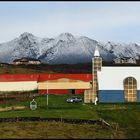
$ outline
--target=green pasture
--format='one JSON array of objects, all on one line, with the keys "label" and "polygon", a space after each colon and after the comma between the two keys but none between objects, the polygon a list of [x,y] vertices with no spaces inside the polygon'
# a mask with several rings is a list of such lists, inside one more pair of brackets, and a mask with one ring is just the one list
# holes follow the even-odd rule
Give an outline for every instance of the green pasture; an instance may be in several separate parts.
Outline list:
[{"label": "green pasture", "polygon": [[[58,118],[77,119],[81,119],[94,120],[103,119],[107,122],[112,125],[118,125],[119,130],[121,130],[121,136],[127,138],[140,138],[140,103],[99,103],[95,106],[94,104],[90,103],[91,104],[79,103],[67,103],[66,100],[67,98],[73,96],[71,95],[49,95],[48,98],[48,107],[47,104],[47,96],[45,95],[35,96],[34,98],[37,103],[38,106],[36,110],[30,110],[29,106],[30,102],[33,98],[28,99],[30,100],[24,101],[20,101],[16,100],[10,101],[10,100],[5,103],[7,104],[1,104],[0,107],[4,108],[10,106],[25,106],[26,108],[22,110],[16,110],[6,111],[0,112],[0,118],[19,117],[33,117],[52,118]],[[83,99],[83,95],[78,95],[81,96]]]}]

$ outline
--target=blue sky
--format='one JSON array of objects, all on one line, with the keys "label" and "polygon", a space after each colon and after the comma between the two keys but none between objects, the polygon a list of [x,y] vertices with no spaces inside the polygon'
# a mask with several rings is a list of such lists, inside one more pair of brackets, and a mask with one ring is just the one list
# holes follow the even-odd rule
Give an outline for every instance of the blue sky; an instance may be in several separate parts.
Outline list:
[{"label": "blue sky", "polygon": [[124,43],[130,43],[134,42],[140,44],[140,2],[124,2],[108,2],[99,2],[95,1],[91,2],[73,2],[65,2],[61,1],[57,2],[53,1],[53,2],[42,1],[42,2],[37,1],[23,2],[10,2],[0,2],[0,42],[10,41],[24,32],[29,32],[39,37],[55,37],[64,32],[68,32],[74,35],[82,36],[86,36],[95,40],[105,42],[110,41]]}]

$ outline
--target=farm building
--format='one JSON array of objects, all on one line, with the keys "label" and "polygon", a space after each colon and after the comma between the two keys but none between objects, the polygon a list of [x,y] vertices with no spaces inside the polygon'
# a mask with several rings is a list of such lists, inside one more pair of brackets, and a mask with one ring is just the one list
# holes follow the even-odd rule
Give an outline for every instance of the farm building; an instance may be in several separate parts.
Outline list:
[{"label": "farm building", "polygon": [[29,91],[37,89],[37,83],[38,75],[32,74],[0,74],[0,92],[4,92],[19,91]]},{"label": "farm building", "polygon": [[36,65],[41,64],[41,61],[37,59],[32,58],[28,58],[24,57],[20,59],[17,59],[13,60],[12,64],[15,65],[21,65],[22,64],[27,65],[32,64]]},{"label": "farm building", "polygon": [[1,74],[0,77],[0,92],[20,91],[25,91],[38,90],[38,93],[42,94],[46,94],[48,88],[48,93],[51,94],[64,94],[71,93],[76,94],[83,93],[85,89],[89,89],[91,85],[92,75],[90,74]]},{"label": "farm building", "polygon": [[92,76],[91,74],[45,74],[47,75],[43,74],[40,74],[38,81],[38,92],[42,94],[46,93],[48,88],[48,93],[53,93],[68,94],[66,93],[78,94],[83,93],[85,89],[89,89],[91,88],[91,84]]},{"label": "farm building", "polygon": [[124,57],[122,58],[115,58],[114,61],[115,64],[136,64],[136,59],[131,57]]}]

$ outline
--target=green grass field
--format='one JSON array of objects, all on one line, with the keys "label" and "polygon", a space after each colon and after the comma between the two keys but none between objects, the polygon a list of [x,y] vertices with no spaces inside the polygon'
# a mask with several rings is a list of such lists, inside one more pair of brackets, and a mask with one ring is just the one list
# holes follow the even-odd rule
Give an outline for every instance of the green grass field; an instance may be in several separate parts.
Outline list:
[{"label": "green grass field", "polygon": [[20,102],[14,101],[12,104],[12,102],[4,104],[4,106],[2,103],[1,107],[6,107],[14,105],[17,106],[21,105],[22,106],[26,106],[26,109],[24,110],[18,111],[14,111],[0,112],[0,116],[1,118],[12,117],[29,117],[27,116],[36,117],[41,117],[61,118],[78,119],[97,119],[99,118],[96,112],[95,111],[91,111],[91,108],[88,106],[82,103],[76,103],[72,104],[70,103],[66,103],[66,99],[72,96],[70,95],[49,95],[48,98],[48,107],[47,104],[47,97],[46,95],[42,95],[38,97],[35,97],[35,101],[37,101],[38,107],[36,110],[32,111],[29,107],[30,102],[28,101],[23,102],[19,101]]},{"label": "green grass field", "polygon": [[[67,138],[71,138],[69,134],[69,132],[73,133],[72,138],[89,138],[90,136],[93,138],[116,138],[114,137],[121,138],[140,138],[140,107],[140,103],[114,103],[116,104],[110,103],[99,103],[96,107],[94,104],[74,103],[66,103],[66,99],[72,95],[49,95],[48,100],[48,108],[47,105],[47,100],[46,95],[42,95],[34,98],[36,100],[38,104],[38,108],[34,111],[30,110],[29,105],[29,101],[20,101],[18,102],[16,101],[8,103],[8,102],[4,105],[0,105],[0,107],[17,106],[23,106],[27,107],[23,110],[20,110],[16,111],[16,110],[0,112],[0,117],[2,118],[17,117],[32,117],[53,118],[57,118],[78,119],[97,120],[101,118],[103,119],[112,125],[117,124],[119,129],[117,132],[113,130],[110,130],[93,125],[86,125],[62,124],[56,123],[56,128],[58,132],[57,124],[58,126],[67,125],[67,127],[60,127],[60,134],[63,128],[71,127],[70,131],[66,129],[62,132],[63,134],[59,137]],[[15,129],[22,126],[22,125],[26,126],[27,123],[20,122],[20,123],[15,124],[15,128]],[[14,125],[14,123],[10,123],[12,124],[7,124],[8,127],[4,129],[6,129],[11,133],[10,131],[12,127],[10,126]],[[46,123],[43,124],[37,121],[38,125],[44,125],[41,127],[45,127],[45,125],[49,125],[50,124]],[[33,122],[31,123],[30,123],[29,127],[33,128],[35,122]],[[91,132],[84,136],[86,132],[86,130],[88,130],[91,129]],[[43,133],[37,136],[41,138],[41,135],[44,139],[45,135]],[[2,125],[4,125],[3,122],[0,126],[0,130],[2,131],[3,129]],[[79,129],[80,132],[76,135],[76,129]],[[99,132],[96,135],[95,134],[94,136],[95,132]],[[51,134],[47,137],[51,138]],[[43,131],[49,131],[47,129]],[[27,137],[29,134],[28,133],[27,131]],[[27,128],[24,128],[24,132],[25,130]],[[34,134],[36,138],[37,137],[36,135]],[[56,139],[56,134],[55,136],[54,136]],[[12,130],[15,131],[17,130]],[[19,136],[18,134],[17,137]],[[2,138],[4,137],[3,135]]]}]

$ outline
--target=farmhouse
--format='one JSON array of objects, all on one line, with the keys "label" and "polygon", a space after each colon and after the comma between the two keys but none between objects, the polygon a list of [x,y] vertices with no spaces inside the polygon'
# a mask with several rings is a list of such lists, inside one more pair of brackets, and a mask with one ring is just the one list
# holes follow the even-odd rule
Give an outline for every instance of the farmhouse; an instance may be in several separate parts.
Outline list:
[{"label": "farmhouse", "polygon": [[27,65],[32,64],[36,65],[41,64],[41,61],[37,59],[32,58],[28,58],[24,57],[20,59],[15,59],[12,64],[14,65],[18,65],[22,64]]},{"label": "farmhouse", "polygon": [[115,58],[114,61],[115,64],[136,64],[136,59],[131,57],[124,57],[122,58]]}]

